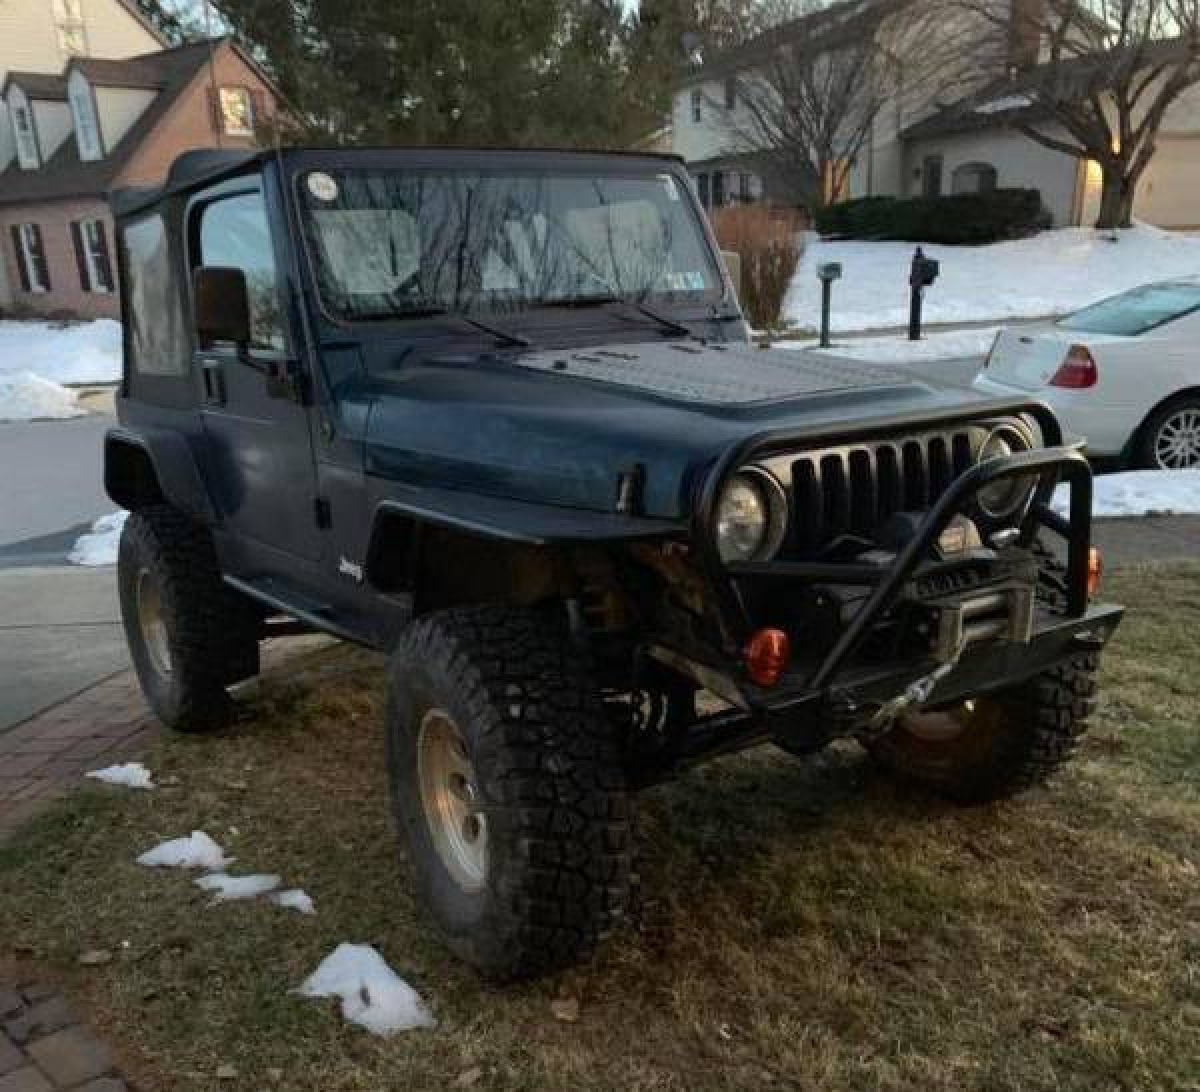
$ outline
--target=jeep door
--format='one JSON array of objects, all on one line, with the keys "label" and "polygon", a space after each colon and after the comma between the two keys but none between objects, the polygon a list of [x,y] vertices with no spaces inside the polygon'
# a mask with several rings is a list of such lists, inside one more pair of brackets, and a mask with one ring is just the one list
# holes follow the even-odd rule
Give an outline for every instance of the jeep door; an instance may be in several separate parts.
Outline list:
[{"label": "jeep door", "polygon": [[200,388],[201,416],[208,449],[205,465],[210,492],[226,527],[237,533],[239,550],[249,562],[256,553],[259,562],[269,562],[273,552],[313,561],[320,559],[321,540],[314,515],[315,475],[309,416],[305,406],[308,375],[298,346],[293,343],[287,328],[280,270],[286,268],[284,252],[272,234],[264,189],[258,176],[236,178],[195,196],[188,207],[189,264],[193,270],[200,265],[237,268],[245,274],[252,340],[247,345],[219,344],[197,347],[194,368]]}]

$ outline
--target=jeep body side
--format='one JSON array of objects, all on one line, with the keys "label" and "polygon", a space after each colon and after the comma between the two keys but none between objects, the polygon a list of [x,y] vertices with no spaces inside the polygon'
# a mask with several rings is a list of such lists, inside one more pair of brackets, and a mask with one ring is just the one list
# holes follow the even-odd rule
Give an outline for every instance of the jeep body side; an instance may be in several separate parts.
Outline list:
[{"label": "jeep body side", "polygon": [[[107,492],[132,513],[120,550],[121,602],[135,665],[156,712],[172,727],[202,731],[229,717],[231,684],[256,673],[262,636],[315,629],[389,654],[388,753],[395,806],[423,894],[454,950],[496,978],[536,973],[573,960],[619,919],[629,887],[629,792],[706,758],[769,740],[801,755],[842,736],[859,739],[887,768],[961,800],[995,799],[1041,780],[1069,757],[1094,698],[1096,656],[1120,621],[1120,609],[1090,601],[1098,572],[1090,541],[1091,470],[1040,403],[985,400],[866,365],[750,346],[732,287],[681,163],[666,157],[558,152],[306,149],[253,154],[189,153],[160,188],[115,200],[126,325],[119,422],[106,441]],[[1049,503],[1060,480],[1071,490],[1065,516]]]}]

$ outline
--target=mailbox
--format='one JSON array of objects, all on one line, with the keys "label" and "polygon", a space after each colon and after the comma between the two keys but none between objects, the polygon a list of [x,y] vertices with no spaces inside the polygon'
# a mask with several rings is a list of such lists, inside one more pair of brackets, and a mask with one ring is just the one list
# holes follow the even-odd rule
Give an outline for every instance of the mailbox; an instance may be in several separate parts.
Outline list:
[{"label": "mailbox", "polygon": [[925,256],[921,248],[917,248],[912,261],[910,276],[910,286],[914,288],[923,288],[931,286],[938,277],[940,270],[940,265],[939,261]]},{"label": "mailbox", "polygon": [[824,262],[817,265],[817,276],[820,281],[828,283],[840,279],[842,275],[842,265],[838,262]]}]

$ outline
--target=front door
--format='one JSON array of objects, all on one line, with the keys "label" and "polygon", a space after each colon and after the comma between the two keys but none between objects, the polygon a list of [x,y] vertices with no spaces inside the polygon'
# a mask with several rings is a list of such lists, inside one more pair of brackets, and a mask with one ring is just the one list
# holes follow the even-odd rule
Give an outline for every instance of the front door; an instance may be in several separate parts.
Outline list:
[{"label": "front door", "polygon": [[[321,542],[315,516],[315,476],[313,450],[303,393],[305,370],[297,346],[290,342],[284,318],[278,273],[279,256],[272,239],[264,196],[257,178],[230,184],[193,202],[189,212],[190,264],[239,268],[244,272],[248,289],[252,337],[249,346],[222,344],[197,348],[194,371],[200,390],[201,413],[208,451],[205,462],[210,490],[225,525],[236,533],[246,547],[255,546],[309,560],[320,558]],[[282,372],[300,376],[300,382],[287,384],[271,377]]]}]

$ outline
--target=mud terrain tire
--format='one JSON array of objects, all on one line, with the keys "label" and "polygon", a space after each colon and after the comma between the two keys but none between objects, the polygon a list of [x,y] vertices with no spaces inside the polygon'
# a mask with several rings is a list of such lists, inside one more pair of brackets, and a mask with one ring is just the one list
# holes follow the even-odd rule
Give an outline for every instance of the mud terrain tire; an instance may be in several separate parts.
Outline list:
[{"label": "mud terrain tire", "polygon": [[582,656],[552,619],[535,611],[486,607],[446,610],[411,624],[401,637],[391,661],[387,719],[388,763],[396,821],[406,838],[419,892],[453,951],[493,981],[526,978],[561,968],[585,956],[625,912],[630,887],[631,829],[629,802],[615,739]]},{"label": "mud terrain tire", "polygon": [[122,531],[118,557],[118,588],[121,613],[133,664],[149,704],[164,726],[180,732],[204,732],[226,724],[234,708],[226,686],[258,674],[260,614],[257,607],[222,582],[209,531],[170,506],[157,505],[131,512]]}]

